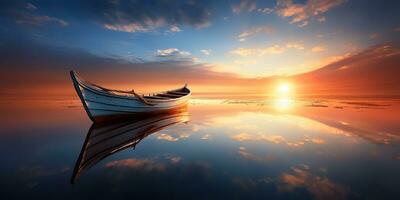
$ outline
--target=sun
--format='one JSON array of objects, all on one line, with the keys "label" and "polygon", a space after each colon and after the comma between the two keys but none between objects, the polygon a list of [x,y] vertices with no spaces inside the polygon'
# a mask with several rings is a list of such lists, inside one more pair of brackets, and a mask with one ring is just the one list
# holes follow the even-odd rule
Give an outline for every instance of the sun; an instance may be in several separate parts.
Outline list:
[{"label": "sun", "polygon": [[291,91],[291,85],[288,83],[282,83],[278,85],[277,90],[278,95],[288,95]]}]

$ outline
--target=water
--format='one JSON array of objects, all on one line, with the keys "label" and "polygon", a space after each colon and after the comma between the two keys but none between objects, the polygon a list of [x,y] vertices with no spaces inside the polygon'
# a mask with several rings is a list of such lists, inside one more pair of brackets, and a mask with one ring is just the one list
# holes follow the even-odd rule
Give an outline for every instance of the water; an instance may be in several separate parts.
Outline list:
[{"label": "water", "polygon": [[398,199],[400,195],[400,118],[400,101],[394,100],[349,99],[296,101],[291,99],[253,100],[222,100],[192,99],[188,111],[127,122],[92,126],[79,102],[74,99],[54,101],[3,101],[0,105],[2,115],[0,135],[1,165],[1,199],[49,198],[58,199],[119,199],[123,198],[198,199],[365,199]]}]

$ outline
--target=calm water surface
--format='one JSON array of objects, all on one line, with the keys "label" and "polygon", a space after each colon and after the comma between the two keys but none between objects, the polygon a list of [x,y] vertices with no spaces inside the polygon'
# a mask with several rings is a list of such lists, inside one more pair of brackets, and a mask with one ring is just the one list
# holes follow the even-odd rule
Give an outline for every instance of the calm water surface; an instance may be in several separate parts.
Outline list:
[{"label": "calm water surface", "polygon": [[51,198],[58,199],[120,199],[124,198],[197,199],[373,199],[400,199],[400,100],[347,100],[343,99],[329,100],[296,101],[288,99],[266,100],[218,100],[192,99],[188,110],[173,114],[109,124],[92,124],[77,100],[21,102],[3,101],[0,105],[1,116],[0,145],[2,163],[0,167],[1,199]]}]

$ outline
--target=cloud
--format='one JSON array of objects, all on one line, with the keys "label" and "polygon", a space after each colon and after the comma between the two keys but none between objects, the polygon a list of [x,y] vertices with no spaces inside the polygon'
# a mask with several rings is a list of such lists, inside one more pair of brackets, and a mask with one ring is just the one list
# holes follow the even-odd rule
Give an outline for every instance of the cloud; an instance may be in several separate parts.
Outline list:
[{"label": "cloud", "polygon": [[279,179],[282,184],[278,186],[281,192],[288,192],[292,191],[297,188],[304,188],[308,191],[318,200],[335,199],[339,200],[347,198],[349,192],[348,189],[343,186],[331,181],[326,177],[322,176],[318,176],[311,173],[309,168],[306,164],[301,166],[293,167],[292,168],[291,172],[286,172],[281,175]]},{"label": "cloud", "polygon": [[284,52],[285,50],[285,48],[278,45],[274,45],[272,46],[271,46],[263,48],[237,48],[231,51],[230,50],[230,54],[237,55],[242,57],[255,56],[263,56],[269,54],[280,54]]},{"label": "cloud", "polygon": [[157,139],[161,140],[165,140],[171,142],[176,142],[182,139],[186,139],[190,137],[190,134],[183,132],[178,133],[180,134],[174,133],[170,133],[166,130],[164,130],[163,133],[158,133]]},{"label": "cloud", "polygon": [[266,156],[261,156],[254,154],[250,152],[244,147],[239,147],[238,154],[243,158],[249,160],[260,162],[267,162],[271,161],[275,159],[275,157],[270,155]]},{"label": "cloud", "polygon": [[122,25],[116,24],[117,25],[108,24],[104,24],[104,28],[111,30],[117,31],[130,32],[146,32],[150,29],[146,28],[140,24],[137,24],[133,23],[131,24]]},{"label": "cloud", "polygon": [[166,155],[162,156],[156,156],[158,157],[140,159],[132,158],[118,160],[107,162],[105,165],[106,168],[120,168],[118,169],[126,168],[139,170],[150,171],[161,171],[159,172],[165,171],[167,167],[171,165],[176,164],[182,161],[183,159],[182,157],[174,155]]},{"label": "cloud", "polygon": [[174,137],[168,134],[159,134],[159,137],[158,135],[157,139],[164,140],[172,142],[175,142],[179,140],[179,138]]},{"label": "cloud", "polygon": [[236,14],[239,14],[243,12],[250,12],[256,10],[257,6],[256,5],[256,1],[254,0],[240,0],[240,2],[238,4],[232,5],[232,12]]},{"label": "cloud", "polygon": [[209,134],[206,134],[204,135],[199,139],[204,140],[210,140],[210,138],[211,138]]},{"label": "cloud", "polygon": [[21,5],[17,4],[18,5],[11,5],[7,7],[0,9],[0,13],[7,18],[12,20],[16,22],[18,24],[24,24],[37,26],[47,24],[54,24],[58,25],[62,27],[68,26],[69,24],[68,22],[62,19],[55,17],[47,15],[39,14],[35,13],[35,10],[37,10],[37,7],[32,4],[27,4],[25,5],[24,9],[20,9]]},{"label": "cloud", "polygon": [[151,158],[142,158],[144,159],[131,158],[118,160],[107,162],[105,165],[106,168],[121,169],[131,169],[147,171],[155,171],[162,172],[166,171],[167,168],[173,165],[180,163],[183,159],[182,157],[174,155],[167,154],[167,155],[153,157]]},{"label": "cloud", "polygon": [[233,140],[242,142],[243,141],[265,141],[270,142],[276,144],[286,143],[287,141],[283,136],[279,135],[261,134],[252,134],[244,133],[240,133],[231,137]]},{"label": "cloud", "polygon": [[169,49],[158,50],[156,51],[155,56],[161,58],[165,58],[171,60],[190,60],[195,61],[197,57],[193,57],[190,52],[186,51],[182,51],[176,48],[167,48]]},{"label": "cloud", "polygon": [[300,50],[304,50],[305,48],[303,44],[299,43],[287,43],[286,46],[286,48],[291,49],[291,48],[293,49]]},{"label": "cloud", "polygon": [[299,4],[295,3],[291,0],[278,0],[277,5],[275,9],[278,15],[284,18],[290,18],[290,23],[296,24],[300,27],[303,27],[307,25],[310,19],[315,18],[321,22],[327,21],[325,17],[321,16],[322,14],[327,12],[331,9],[335,7],[340,5],[346,1],[344,0],[309,0],[304,4]]},{"label": "cloud", "polygon": [[309,18],[305,10],[305,6],[303,5],[297,4],[293,4],[292,1],[288,0],[289,1],[278,0],[277,5],[278,9],[276,11],[278,14],[279,15],[283,17],[292,17],[291,23],[294,23],[303,21]]},{"label": "cloud", "polygon": [[25,8],[29,10],[35,10],[38,8],[36,6],[30,3],[27,3]]},{"label": "cloud", "polygon": [[172,164],[176,164],[182,161],[184,159],[182,157],[178,156],[167,156],[167,157],[170,161]]},{"label": "cloud", "polygon": [[311,48],[311,51],[315,53],[321,52],[325,51],[325,47],[321,46],[315,46]]},{"label": "cloud", "polygon": [[179,49],[175,48],[168,48],[170,49],[158,50],[157,51],[156,56],[160,57],[164,57],[181,56],[189,56],[192,55],[188,52],[186,51],[180,51]]},{"label": "cloud", "polygon": [[52,16],[47,15],[42,13],[40,14],[37,13],[38,8],[34,5],[30,3],[26,3],[19,1],[14,1],[0,6],[0,14],[7,19],[11,20],[18,24],[21,24],[37,26],[41,25],[50,24],[60,25],[58,26],[64,27],[69,25],[69,23],[63,19],[62,19]]},{"label": "cloud", "polygon": [[20,16],[16,18],[16,23],[23,24],[36,25],[40,25],[48,23],[53,23],[58,25],[62,27],[68,26],[70,24],[64,20],[58,18],[52,17],[45,15],[37,15],[23,14],[25,15],[20,15]]},{"label": "cloud", "polygon": [[181,32],[181,29],[177,26],[171,26],[169,30],[171,31],[169,32]]},{"label": "cloud", "polygon": [[312,142],[316,144],[324,144],[327,142],[325,140],[318,138],[315,138],[311,139]]},{"label": "cloud", "polygon": [[253,27],[249,29],[244,31],[238,35],[239,41],[243,42],[244,41],[249,37],[258,33],[262,33],[269,34],[274,32],[274,29],[268,26],[260,26],[258,27]]},{"label": "cloud", "polygon": [[211,13],[209,1],[174,1],[152,0],[147,1],[107,1],[99,3],[97,2],[93,3],[91,12],[95,21],[99,22],[105,28],[116,31],[131,32],[147,32],[165,26],[172,26],[170,31],[175,32],[179,32],[180,30],[179,26],[189,26],[197,28],[207,27],[210,23]]},{"label": "cloud", "polygon": [[304,21],[300,23],[299,22],[298,27],[302,28],[300,27],[304,27],[308,25],[308,21]]},{"label": "cloud", "polygon": [[244,133],[240,133],[231,137],[233,140],[243,142],[241,141],[245,141],[254,140],[254,136],[250,134],[246,133],[242,132]]},{"label": "cloud", "polygon": [[327,143],[321,138],[311,138],[307,136],[303,139],[298,140],[294,141],[290,141],[290,140],[281,135],[270,134],[262,133],[251,134],[244,132],[231,136],[232,139],[236,141],[242,142],[247,141],[262,141],[271,143],[276,144],[280,144],[287,145],[291,147],[299,147],[304,145],[313,143],[314,144],[321,145]]},{"label": "cloud", "polygon": [[373,33],[369,35],[369,38],[373,40],[377,39],[381,37],[381,34],[377,33]]},{"label": "cloud", "polygon": [[[400,71],[398,64],[400,61],[400,50],[397,45],[391,44],[382,44],[380,45],[372,46],[358,53],[348,54],[341,56],[332,57],[330,63],[316,70],[303,74],[296,75],[291,78],[298,83],[297,91],[304,93],[312,93],[327,94],[338,93],[352,95],[367,95],[371,94],[378,95],[389,95],[400,94],[400,90],[398,86],[400,83],[400,79],[397,78]],[[316,81],[320,84],[315,85]]]},{"label": "cloud", "polygon": [[111,161],[105,164],[105,167],[108,168],[122,168],[139,169],[149,171],[164,171],[166,167],[164,164],[155,162],[154,160],[148,159],[138,159],[132,158],[130,159],[125,159],[113,161]]},{"label": "cloud", "polygon": [[210,55],[212,52],[212,50],[210,49],[202,49],[201,52],[205,55]]},{"label": "cloud", "polygon": [[275,11],[274,10],[274,9],[266,7],[264,8],[258,8],[257,11],[264,14],[270,14]]},{"label": "cloud", "polygon": [[253,59],[249,59],[251,60],[234,60],[233,62],[234,64],[243,65],[254,65],[258,63],[257,60]]},{"label": "cloud", "polygon": [[322,17],[317,18],[318,21],[321,22],[325,22],[326,20],[326,18],[322,16]]},{"label": "cloud", "polygon": [[257,53],[257,49],[245,48],[237,48],[235,49],[231,51],[230,50],[230,54],[236,55],[240,56],[245,57],[249,56],[254,55]]}]

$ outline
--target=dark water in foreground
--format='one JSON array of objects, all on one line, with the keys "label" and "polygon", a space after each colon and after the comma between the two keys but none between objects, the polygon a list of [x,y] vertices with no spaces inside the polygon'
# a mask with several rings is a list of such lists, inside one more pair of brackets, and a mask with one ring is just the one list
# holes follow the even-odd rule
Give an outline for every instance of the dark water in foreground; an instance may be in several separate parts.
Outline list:
[{"label": "dark water in foreground", "polygon": [[195,99],[190,103],[188,112],[127,122],[93,126],[76,100],[66,101],[1,103],[0,137],[1,163],[0,167],[1,199],[51,198],[56,199],[146,199],[152,198],[167,199],[335,199],[400,199],[400,101],[394,100],[377,101],[367,100],[296,101],[287,99],[260,101],[210,100]]}]

